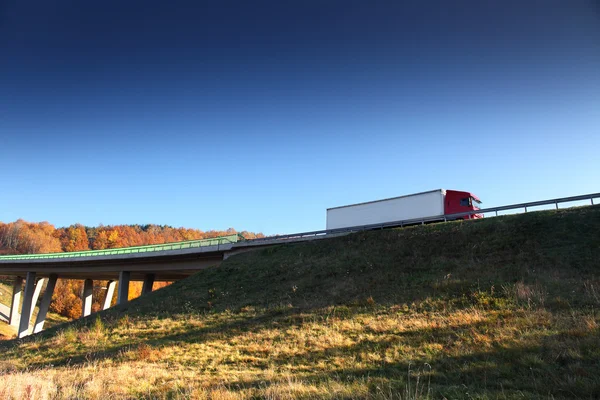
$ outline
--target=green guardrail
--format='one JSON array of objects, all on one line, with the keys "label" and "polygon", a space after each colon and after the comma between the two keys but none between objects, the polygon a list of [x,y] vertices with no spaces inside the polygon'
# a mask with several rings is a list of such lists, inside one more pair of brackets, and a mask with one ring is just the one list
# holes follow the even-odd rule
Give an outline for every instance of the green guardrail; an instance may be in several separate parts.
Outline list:
[{"label": "green guardrail", "polygon": [[173,250],[215,246],[235,243],[241,240],[245,240],[242,235],[237,234],[214,238],[170,243],[120,248],[86,251],[58,253],[12,255],[0,256],[0,261],[6,260],[50,259],[82,257],[95,257],[99,256],[129,254]]}]

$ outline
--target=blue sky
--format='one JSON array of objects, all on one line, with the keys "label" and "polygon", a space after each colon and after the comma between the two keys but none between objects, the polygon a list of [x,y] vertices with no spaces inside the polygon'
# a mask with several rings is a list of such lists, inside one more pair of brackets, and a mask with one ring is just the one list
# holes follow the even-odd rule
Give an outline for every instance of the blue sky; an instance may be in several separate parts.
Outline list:
[{"label": "blue sky", "polygon": [[384,1],[222,2],[53,2],[8,0],[0,3],[0,207],[0,221],[46,220],[58,226],[84,224],[156,223],[204,229],[232,228],[275,234],[325,228],[325,208],[440,188],[472,191],[490,206],[600,191],[600,4],[588,0],[413,2]]}]

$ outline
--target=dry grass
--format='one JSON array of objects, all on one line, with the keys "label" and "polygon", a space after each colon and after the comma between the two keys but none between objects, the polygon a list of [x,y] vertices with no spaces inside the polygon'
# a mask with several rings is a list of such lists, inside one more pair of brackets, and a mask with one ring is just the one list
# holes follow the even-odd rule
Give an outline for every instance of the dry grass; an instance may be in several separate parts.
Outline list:
[{"label": "dry grass", "polygon": [[5,322],[4,321],[0,321],[0,340],[8,340],[13,338],[16,337],[16,329]]},{"label": "dry grass", "polygon": [[[37,398],[328,398],[420,399],[444,396],[449,398],[466,397],[467,393],[484,398],[518,398],[520,393],[543,395],[548,382],[560,377],[550,393],[555,399],[570,392],[581,397],[595,389],[596,360],[600,355],[598,336],[600,313],[567,311],[556,313],[541,309],[488,310],[476,307],[457,311],[428,313],[384,306],[337,309],[333,306],[317,310],[273,316],[268,310],[212,314],[185,319],[154,319],[130,325],[119,324],[106,328],[96,323],[86,328],[61,330],[48,341],[34,340],[21,342],[5,355],[5,372],[0,378],[4,398],[25,398],[30,391]],[[484,382],[482,394],[453,385],[462,383],[468,386]],[[517,377],[522,371],[528,374],[512,382],[506,381],[507,376]],[[569,367],[565,369],[556,368],[557,359]],[[228,326],[232,320],[239,321],[235,327]]]}]

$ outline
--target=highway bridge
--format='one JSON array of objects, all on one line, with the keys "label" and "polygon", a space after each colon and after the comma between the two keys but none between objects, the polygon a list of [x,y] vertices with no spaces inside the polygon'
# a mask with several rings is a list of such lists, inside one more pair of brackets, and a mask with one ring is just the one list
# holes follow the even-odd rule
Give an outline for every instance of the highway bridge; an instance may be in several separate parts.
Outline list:
[{"label": "highway bridge", "polygon": [[[130,281],[143,281],[142,295],[151,292],[155,281],[172,281],[182,279],[206,268],[219,265],[223,260],[235,254],[274,244],[324,238],[325,236],[308,235],[304,237],[275,238],[257,241],[247,241],[239,235],[230,235],[216,238],[155,245],[102,250],[61,253],[17,255],[0,256],[0,275],[14,277],[11,303],[8,312],[8,323],[16,328],[19,338],[40,332],[43,328],[56,283],[58,278],[84,280],[84,286],[82,296],[82,317],[89,316],[91,312],[94,281],[108,281],[105,298],[102,299],[103,309],[110,307],[117,287],[117,304],[122,304],[128,301]],[[45,290],[40,303],[36,320],[31,328],[33,311],[45,284]]]}]

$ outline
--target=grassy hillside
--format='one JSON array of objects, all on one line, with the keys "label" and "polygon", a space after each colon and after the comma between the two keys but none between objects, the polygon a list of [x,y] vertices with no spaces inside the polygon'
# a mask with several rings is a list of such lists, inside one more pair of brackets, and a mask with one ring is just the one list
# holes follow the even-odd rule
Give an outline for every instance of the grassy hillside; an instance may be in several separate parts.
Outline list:
[{"label": "grassy hillside", "polygon": [[429,398],[524,399],[596,398],[600,388],[600,207],[590,207],[553,212],[542,212],[480,220],[359,233],[331,239],[268,248],[231,257],[218,268],[209,269],[146,296],[81,321],[56,327],[30,339],[0,343],[0,397],[8,398],[332,398],[424,399]]}]

